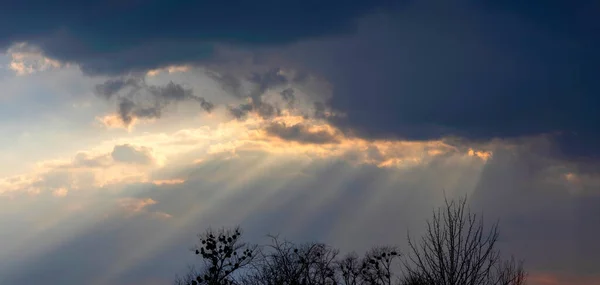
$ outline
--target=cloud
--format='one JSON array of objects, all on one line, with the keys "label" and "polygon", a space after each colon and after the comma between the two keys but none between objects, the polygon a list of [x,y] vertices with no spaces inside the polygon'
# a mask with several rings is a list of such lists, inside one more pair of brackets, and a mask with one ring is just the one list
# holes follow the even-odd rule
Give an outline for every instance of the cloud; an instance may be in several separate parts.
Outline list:
[{"label": "cloud", "polygon": [[[65,159],[48,160],[37,163],[37,167],[30,173],[0,179],[0,189],[4,195],[13,196],[25,193],[36,195],[65,188],[69,195],[80,190],[103,187],[117,187],[133,183],[152,183],[156,185],[182,184],[184,180],[179,172],[174,172],[169,175],[155,176],[154,170],[170,165],[182,167],[187,164],[218,157],[225,159],[248,153],[266,153],[281,157],[305,157],[311,159],[342,159],[357,165],[371,165],[383,168],[404,168],[429,162],[437,156],[460,154],[467,160],[484,162],[494,150],[479,144],[460,148],[442,141],[412,142],[381,140],[366,140],[361,138],[344,136],[340,131],[324,122],[302,116],[292,116],[288,114],[273,119],[265,119],[256,114],[250,114],[246,120],[232,120],[212,126],[184,129],[175,132],[154,134],[130,134],[126,137],[102,142],[86,151],[75,153],[71,158]],[[589,180],[573,169],[572,174],[577,176],[582,182],[580,189],[589,189]]]},{"label": "cloud", "polygon": [[290,88],[287,88],[280,92],[281,96],[285,102],[286,101],[289,105],[292,108],[295,101],[296,97],[295,99],[294,89]]},{"label": "cloud", "polygon": [[212,78],[218,81],[225,90],[233,92],[232,94],[246,99],[248,103],[241,104],[236,107],[229,107],[230,114],[239,119],[244,119],[249,112],[255,112],[263,118],[270,118],[281,114],[281,109],[269,103],[265,102],[263,98],[266,92],[272,89],[281,87],[287,85],[289,81],[279,68],[275,68],[262,72],[254,72],[249,76],[245,80],[252,85],[246,94],[240,93],[241,86],[240,80],[229,74],[220,77],[212,76]]},{"label": "cloud", "polygon": [[157,218],[163,219],[167,218],[171,218],[172,216],[166,213],[162,212],[158,212],[148,211],[147,208],[158,203],[158,202],[150,198],[143,198],[125,197],[117,199],[117,204],[130,215],[144,214],[148,214]]},{"label": "cloud", "polygon": [[[297,70],[258,64],[245,64],[232,67],[227,65],[223,67],[211,66],[214,70],[205,73],[220,86],[221,90],[235,98],[243,101],[237,104],[227,104],[227,109],[230,115],[239,120],[246,120],[249,114],[256,114],[264,119],[270,119],[289,114],[298,114],[310,117],[324,118],[325,114],[329,115],[332,111],[320,102],[326,99],[329,94],[329,90],[326,82],[319,78],[312,77]],[[315,106],[320,109],[314,110]]]},{"label": "cloud", "polygon": [[[0,15],[0,26],[13,28],[0,29],[0,48],[7,48],[11,43],[25,41],[40,47],[48,57],[64,62],[71,62],[79,64],[83,71],[90,74],[112,74],[152,69],[177,64],[205,60],[213,54],[214,43],[246,45],[276,45],[294,42],[303,39],[343,33],[354,30],[354,19],[392,1],[379,0],[351,3],[336,0],[324,2],[298,1],[289,2],[257,1],[249,2],[237,1],[233,10],[231,5],[218,2],[199,2],[173,3],[166,1],[145,2],[131,1],[121,4],[112,4],[99,1],[92,4],[93,9],[76,1],[63,2],[59,5],[37,0],[26,4],[9,3]],[[320,12],[310,16],[310,21],[306,21],[307,13],[317,8]],[[35,12],[30,11],[31,6],[39,7]],[[110,24],[105,19],[111,19]]]},{"label": "cloud", "polygon": [[96,85],[95,88],[96,94],[104,97],[109,100],[112,96],[116,94],[124,88],[129,86],[138,87],[138,80],[134,78],[122,79],[124,78],[118,78],[116,79],[110,79],[102,83]]},{"label": "cloud", "polygon": [[63,197],[67,195],[68,193],[68,189],[64,188],[58,188],[53,191],[52,194],[57,197]]},{"label": "cloud", "polygon": [[45,57],[39,49],[31,47],[24,43],[16,43],[5,52],[10,55],[11,61],[8,67],[15,72],[19,76],[32,74],[37,72],[44,71],[56,68],[60,68],[62,64],[55,60]]},{"label": "cloud", "polygon": [[218,82],[222,89],[228,93],[235,96],[241,98],[245,96],[242,93],[242,82],[234,75],[229,73],[221,74],[213,72],[208,72],[205,74],[217,82]]},{"label": "cloud", "polygon": [[325,130],[317,130],[313,131],[307,126],[300,123],[294,125],[288,126],[284,123],[272,123],[264,129],[266,130],[268,134],[276,136],[285,140],[294,141],[302,143],[323,144],[331,143],[335,143],[339,141],[337,137],[333,134]]},{"label": "cloud", "polygon": [[126,124],[122,119],[119,114],[109,114],[102,116],[96,117],[97,122],[102,126],[109,129],[125,129],[129,131],[131,131],[136,124],[137,124],[138,120],[136,117],[131,118],[131,120]]},{"label": "cloud", "polygon": [[88,154],[89,153],[79,152],[75,157],[72,162],[68,166],[77,168],[82,167],[96,168],[99,167],[107,167],[113,164],[108,155],[100,155],[96,156]]},{"label": "cloud", "polygon": [[[118,102],[117,107],[117,113],[123,125],[128,127],[132,125],[137,118],[147,119],[160,118],[164,109],[174,103],[188,100],[197,102],[203,110],[210,113],[215,107],[213,103],[209,102],[203,97],[196,96],[191,88],[184,88],[181,84],[176,84],[171,81],[163,86],[155,86],[146,84],[145,79],[141,78],[117,78],[108,80],[95,86],[95,93],[99,96],[103,97],[109,100],[116,97]],[[121,126],[111,117],[106,117],[101,120],[107,126]],[[129,89],[126,93],[122,94],[124,89]]]},{"label": "cloud", "polygon": [[[329,38],[300,42],[273,54],[273,64],[307,71],[324,77],[334,86],[332,99],[326,103],[334,110],[347,115],[330,117],[331,121],[344,130],[369,138],[392,138],[414,140],[438,139],[449,136],[458,136],[476,141],[546,134],[554,134],[558,143],[557,154],[576,159],[600,159],[600,137],[596,131],[600,116],[592,106],[600,105],[597,95],[600,91],[596,78],[600,64],[597,54],[600,44],[594,31],[600,23],[589,11],[598,11],[598,5],[588,1],[563,2],[559,1],[536,1],[536,10],[514,2],[485,1],[481,2],[460,1],[450,5],[442,1],[430,0],[412,2],[387,14],[368,16],[361,20],[356,34],[335,38]],[[537,13],[538,8],[549,13]],[[268,57],[270,51],[265,51],[263,56]]]},{"label": "cloud", "polygon": [[144,147],[137,147],[127,144],[123,145],[116,145],[113,150],[111,154],[112,158],[116,161],[119,162],[137,164],[151,164],[154,160],[151,149]]},{"label": "cloud", "polygon": [[[0,178],[0,195],[8,197],[19,197],[25,195],[44,195],[51,192],[54,197],[63,197],[78,191],[87,191],[110,186],[117,187],[134,183],[153,183],[148,172],[153,168],[162,163],[155,155],[151,148],[126,144],[116,145],[108,152],[79,152],[70,159],[62,159],[43,161],[37,163],[35,168],[28,173]],[[162,181],[158,180],[157,185],[175,183],[179,180],[171,180]]]},{"label": "cloud", "polygon": [[185,182],[185,180],[181,179],[172,179],[162,180],[158,179],[160,180],[153,180],[152,183],[156,185],[170,185],[181,184]]}]

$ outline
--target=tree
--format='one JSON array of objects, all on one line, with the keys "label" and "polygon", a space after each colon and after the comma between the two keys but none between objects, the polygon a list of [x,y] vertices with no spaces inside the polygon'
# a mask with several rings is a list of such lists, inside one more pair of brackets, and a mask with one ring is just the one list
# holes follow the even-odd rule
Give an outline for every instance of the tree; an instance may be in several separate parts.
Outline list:
[{"label": "tree", "polygon": [[433,219],[427,222],[427,228],[425,234],[418,243],[409,237],[408,242],[411,252],[405,262],[406,273],[405,284],[456,285],[520,285],[525,283],[525,274],[521,263],[517,263],[514,259],[505,261],[500,258],[500,253],[495,246],[499,236],[498,223],[494,223],[487,231],[484,226],[483,219],[472,213],[466,206],[466,197],[457,202],[445,200],[445,207],[433,213]]},{"label": "tree", "polygon": [[238,284],[235,273],[251,265],[256,256],[258,247],[255,245],[249,245],[241,241],[242,234],[240,228],[238,227],[232,230],[227,230],[223,229],[216,231],[209,229],[203,234],[198,236],[200,242],[191,250],[197,255],[201,257],[204,262],[204,266],[201,271],[191,268],[187,275],[176,280],[175,284],[184,285],[198,285],[202,284],[217,285]]},{"label": "tree", "polygon": [[393,246],[381,246],[372,248],[361,260],[355,253],[348,254],[344,259],[338,261],[338,266],[341,277],[341,284],[352,285],[368,284],[379,285],[388,285],[400,283],[395,273],[395,262],[400,256],[398,249]]},{"label": "tree", "polygon": [[418,242],[408,237],[409,255],[402,255],[396,246],[375,246],[362,257],[353,252],[339,259],[339,250],[322,243],[307,243],[298,245],[275,236],[270,236],[270,243],[263,246],[251,245],[242,242],[240,229],[214,231],[209,229],[205,234],[199,236],[199,244],[192,250],[205,262],[200,271],[192,267],[185,276],[176,280],[176,285],[336,285],[514,285],[525,285],[525,275],[522,264],[514,259],[503,260],[495,246],[498,238],[498,223],[494,223],[488,230],[484,227],[483,219],[470,212],[465,198],[455,202],[446,200],[445,206],[434,211],[432,220],[427,222],[426,232]]},{"label": "tree", "polygon": [[289,241],[279,239],[277,236],[270,236],[271,243],[265,246],[253,271],[249,274],[245,280],[245,284],[278,284],[301,285],[326,284],[336,284],[336,275],[335,261],[339,251],[321,243],[309,243],[302,245],[297,245]]}]

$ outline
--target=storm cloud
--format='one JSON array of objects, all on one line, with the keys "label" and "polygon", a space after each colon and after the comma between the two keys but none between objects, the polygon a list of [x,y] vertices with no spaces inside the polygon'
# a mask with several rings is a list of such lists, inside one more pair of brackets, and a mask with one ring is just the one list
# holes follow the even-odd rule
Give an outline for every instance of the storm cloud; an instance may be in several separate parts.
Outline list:
[{"label": "storm cloud", "polygon": [[[269,118],[280,115],[281,111],[279,107],[273,106],[271,103],[265,102],[263,98],[266,92],[272,89],[280,88],[284,87],[291,82],[282,72],[280,68],[272,68],[262,72],[256,71],[252,72],[248,75],[240,78],[228,73],[221,75],[212,73],[208,73],[209,77],[219,83],[223,90],[238,98],[245,99],[248,103],[243,103],[236,106],[229,106],[228,109],[231,115],[238,119],[244,119],[249,112],[254,112],[263,118]],[[247,82],[250,87],[242,89],[243,81]],[[290,102],[291,98],[284,97],[285,101]]]},{"label": "storm cloud", "polygon": [[524,5],[511,1],[451,2],[431,0],[413,2],[391,14],[366,17],[362,19],[357,33],[351,36],[303,42],[289,48],[280,55],[291,65],[323,76],[332,82],[334,95],[327,105],[348,116],[329,118],[339,127],[368,138],[396,138],[414,140],[436,139],[448,136],[457,136],[476,141],[544,134],[555,134],[560,155],[575,159],[600,157],[600,137],[596,129],[600,121],[600,113],[596,110],[600,104],[597,75],[600,71],[600,40],[597,36],[600,23],[591,11],[600,11],[600,5],[592,1],[533,1],[537,4]]},{"label": "storm cloud", "polygon": [[302,143],[322,144],[331,143],[335,143],[340,140],[333,134],[327,131],[323,130],[312,130],[307,126],[301,123],[293,125],[287,125],[284,123],[270,123],[265,129],[268,134],[278,137],[285,140],[294,141]]},{"label": "storm cloud", "polygon": [[3,5],[0,15],[0,49],[7,49],[12,43],[26,42],[39,46],[47,56],[65,62],[78,63],[87,74],[120,74],[132,71],[142,71],[172,64],[205,61],[214,55],[214,43],[233,44],[251,47],[275,45],[290,43],[303,39],[350,32],[355,28],[354,20],[359,16],[396,1],[382,0],[360,1],[268,1],[185,1],[181,2],[159,1],[120,1],[116,2],[94,1],[84,3],[77,1],[9,1]]},{"label": "storm cloud", "polygon": [[[143,79],[135,78],[118,78],[109,80],[95,86],[95,91],[98,96],[103,97],[108,100],[114,98],[118,101],[117,112],[123,123],[127,125],[131,124],[134,118],[159,118],[163,115],[163,110],[173,103],[187,100],[196,101],[203,110],[210,113],[215,108],[214,104],[206,100],[202,97],[196,96],[191,88],[184,88],[182,85],[170,82],[163,86],[157,86],[147,85]],[[127,92],[122,92],[125,88]]]}]

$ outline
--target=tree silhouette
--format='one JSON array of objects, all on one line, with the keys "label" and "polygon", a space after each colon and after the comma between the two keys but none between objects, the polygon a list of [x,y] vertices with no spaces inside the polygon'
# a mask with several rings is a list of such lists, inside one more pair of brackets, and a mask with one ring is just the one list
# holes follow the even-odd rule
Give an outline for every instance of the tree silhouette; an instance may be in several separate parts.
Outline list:
[{"label": "tree silhouette", "polygon": [[351,253],[338,262],[338,269],[341,276],[339,284],[355,285],[364,284],[387,285],[395,284],[399,283],[398,278],[395,274],[396,269],[394,265],[400,256],[399,251],[395,246],[381,246],[372,248],[363,258],[359,258],[355,253]]},{"label": "tree silhouette", "polygon": [[186,275],[176,280],[176,285],[313,285],[519,285],[525,284],[525,274],[521,263],[512,258],[508,260],[501,260],[499,251],[495,247],[498,236],[498,223],[494,223],[487,231],[482,219],[468,210],[465,198],[458,201],[446,201],[445,205],[433,213],[433,219],[427,222],[426,232],[418,242],[409,237],[408,242],[409,254],[403,256],[396,246],[375,246],[361,257],[354,252],[339,258],[339,250],[322,243],[307,243],[298,245],[275,236],[269,236],[271,242],[262,246],[246,244],[241,239],[242,234],[240,229],[214,231],[210,229],[199,237],[199,244],[192,249],[203,261],[203,267],[199,270],[191,267]]},{"label": "tree silhouette", "polygon": [[276,236],[270,236],[271,243],[263,247],[259,261],[254,271],[249,274],[245,280],[247,284],[295,284],[299,285],[324,284],[336,284],[336,274],[335,262],[338,251],[324,244],[318,243],[309,243],[301,245],[297,245],[289,241],[281,240]]},{"label": "tree silhouette", "polygon": [[455,201],[444,200],[446,206],[433,213],[433,219],[427,222],[427,230],[418,243],[409,237],[408,242],[411,251],[405,263],[405,267],[408,273],[406,277],[407,282],[421,282],[425,284],[464,285],[517,285],[524,284],[525,276],[521,263],[517,264],[514,259],[503,261],[500,257],[500,253],[495,247],[499,235],[498,228],[498,223],[494,223],[486,232],[482,218],[471,212],[466,206],[466,198]]},{"label": "tree silhouette", "polygon": [[236,280],[236,272],[249,266],[255,259],[258,247],[255,245],[249,245],[241,241],[242,232],[239,227],[232,230],[223,229],[216,231],[209,229],[203,234],[198,236],[200,242],[191,250],[197,255],[201,257],[204,263],[202,270],[198,271],[193,267],[187,275],[176,280],[175,284],[186,285],[198,285],[202,284],[215,285],[239,284]]}]

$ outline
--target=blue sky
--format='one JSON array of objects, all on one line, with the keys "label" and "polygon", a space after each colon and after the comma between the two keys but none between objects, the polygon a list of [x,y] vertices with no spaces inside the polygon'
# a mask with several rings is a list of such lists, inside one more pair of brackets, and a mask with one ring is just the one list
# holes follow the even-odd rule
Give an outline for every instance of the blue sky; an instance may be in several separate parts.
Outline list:
[{"label": "blue sky", "polygon": [[600,190],[600,138],[596,129],[600,122],[597,79],[600,64],[597,15],[600,5],[593,1],[477,1],[286,1],[239,1],[234,5],[187,1],[92,1],[83,6],[77,1],[7,1],[0,4],[0,172],[0,284],[28,284],[41,279],[50,284],[167,284],[195,260],[188,250],[204,228],[241,225],[251,241],[261,242],[267,233],[279,233],[295,241],[323,240],[346,251],[362,251],[373,245],[391,243],[406,249],[406,232],[420,233],[433,208],[442,205],[444,197],[469,196],[470,206],[490,220],[500,219],[500,249],[524,260],[532,285],[599,284]]}]

